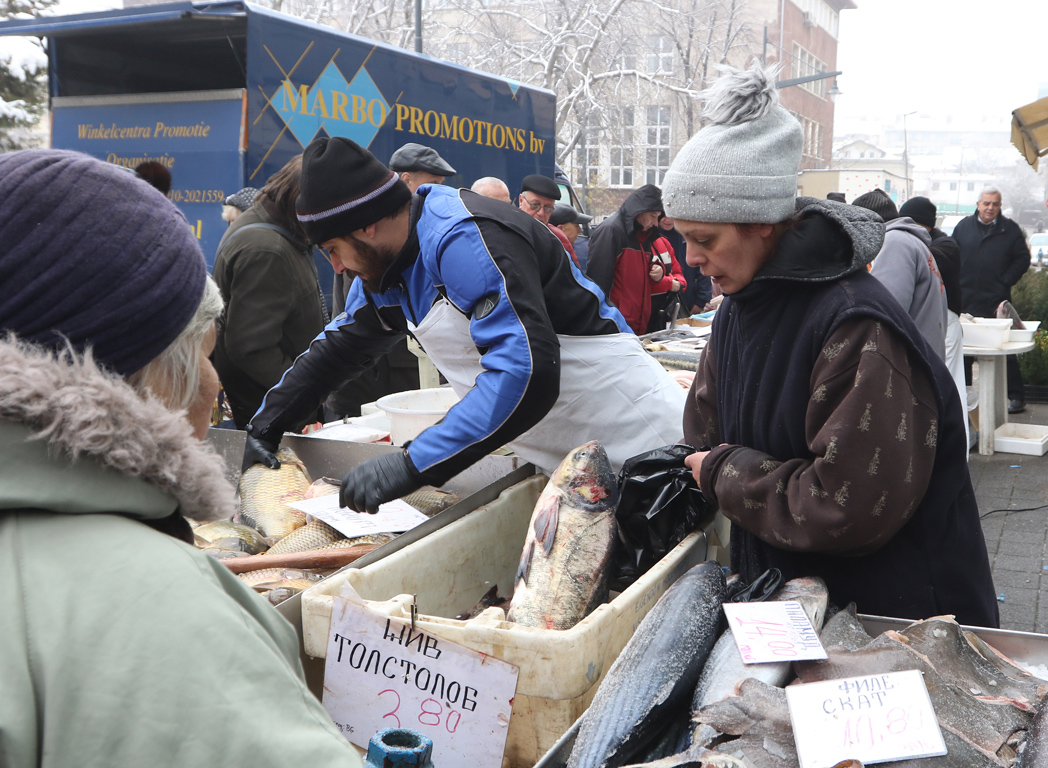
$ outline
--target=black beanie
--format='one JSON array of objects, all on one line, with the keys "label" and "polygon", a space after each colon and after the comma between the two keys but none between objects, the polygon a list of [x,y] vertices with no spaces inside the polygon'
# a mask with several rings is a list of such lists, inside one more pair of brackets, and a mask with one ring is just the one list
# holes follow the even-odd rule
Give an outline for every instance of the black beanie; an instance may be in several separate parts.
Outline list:
[{"label": "black beanie", "polygon": [[121,376],[129,376],[160,355],[179,335],[197,311],[204,292],[207,271],[202,252],[186,218],[164,195],[128,171],[77,152],[54,150],[27,150],[0,155],[0,328],[30,342],[60,350],[68,344],[80,352],[91,346],[96,362]]},{"label": "black beanie", "polygon": [[303,154],[300,192],[296,204],[297,216],[312,243],[319,244],[337,237],[344,237],[398,211],[411,200],[411,193],[406,184],[367,150],[349,139],[337,138],[317,138],[308,145]]},{"label": "black beanie", "polygon": [[935,226],[937,214],[937,207],[928,198],[921,196],[911,198],[905,202],[899,210],[899,216],[911,218],[916,223],[932,228]]},{"label": "black beanie", "polygon": [[865,208],[878,214],[885,223],[899,217],[898,210],[893,200],[889,197],[887,193],[878,188],[857,197],[853,200],[852,205]]}]

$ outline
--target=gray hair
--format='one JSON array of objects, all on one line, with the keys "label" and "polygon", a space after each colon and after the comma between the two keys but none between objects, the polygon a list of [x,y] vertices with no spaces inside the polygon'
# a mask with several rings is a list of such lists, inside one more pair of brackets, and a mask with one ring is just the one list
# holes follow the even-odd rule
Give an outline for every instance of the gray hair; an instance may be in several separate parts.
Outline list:
[{"label": "gray hair", "polygon": [[510,197],[508,186],[501,179],[491,176],[478,178],[469,189],[476,193],[488,197],[495,197],[491,192],[503,192],[505,196],[508,200]]},{"label": "gray hair", "polygon": [[189,408],[197,394],[201,383],[200,352],[204,339],[222,313],[224,304],[219,288],[212,277],[207,276],[203,297],[193,317],[171,345],[139,371],[128,377],[128,383],[137,391],[143,394],[148,390],[168,407],[174,410],[183,410]]},{"label": "gray hair", "polygon": [[1001,191],[995,186],[988,185],[983,188],[980,193],[980,200],[983,195],[1001,195]]}]

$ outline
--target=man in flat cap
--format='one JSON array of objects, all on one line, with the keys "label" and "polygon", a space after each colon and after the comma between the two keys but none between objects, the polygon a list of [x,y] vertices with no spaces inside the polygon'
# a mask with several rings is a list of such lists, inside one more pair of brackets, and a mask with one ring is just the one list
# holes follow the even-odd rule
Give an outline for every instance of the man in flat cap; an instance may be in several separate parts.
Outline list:
[{"label": "man in flat cap", "polygon": [[602,442],[616,471],[628,457],[680,440],[685,393],[642,347],[619,312],[606,304],[596,286],[575,267],[542,223],[506,205],[469,191],[427,184],[414,193],[368,151],[347,138],[317,138],[305,149],[302,186],[296,209],[310,240],[328,251],[335,271],[356,273],[344,314],[331,322],[269,392],[249,426],[243,462],[279,466],[275,453],[283,434],[335,387],[354,377],[408,333],[415,337],[460,397],[441,422],[423,431],[402,451],[385,454],[351,469],[340,488],[340,505],[369,512],[424,485],[438,486],[506,443],[519,455],[550,474],[571,451],[592,439]]},{"label": "man in flat cap", "polygon": [[549,219],[548,227],[561,230],[568,242],[568,252],[580,269],[585,269],[584,253],[580,254],[578,245],[584,246],[588,244],[585,238],[579,244],[578,237],[582,230],[582,226],[592,220],[592,217],[578,212],[573,206],[557,202]]},{"label": "man in flat cap", "polygon": [[432,148],[416,143],[407,143],[394,152],[390,159],[389,168],[399,174],[400,179],[406,184],[412,193],[423,184],[442,184],[447,177],[454,176],[457,172]]},{"label": "man in flat cap", "polygon": [[532,174],[524,177],[522,181],[522,190],[517,202],[521,210],[547,226],[560,242],[565,251],[577,265],[578,260],[571,244],[563,232],[548,223],[554,210],[555,202],[559,199],[560,191],[553,179],[539,174]]}]

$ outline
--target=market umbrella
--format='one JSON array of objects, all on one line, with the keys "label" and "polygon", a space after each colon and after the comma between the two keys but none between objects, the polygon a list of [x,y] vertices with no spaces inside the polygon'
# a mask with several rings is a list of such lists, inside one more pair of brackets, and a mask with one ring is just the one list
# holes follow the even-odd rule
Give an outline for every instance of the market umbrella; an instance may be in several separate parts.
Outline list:
[{"label": "market umbrella", "polygon": [[1013,111],[1011,138],[1012,143],[1017,147],[1034,170],[1038,170],[1038,159],[1048,153],[1048,98],[1044,98],[1019,108]]}]

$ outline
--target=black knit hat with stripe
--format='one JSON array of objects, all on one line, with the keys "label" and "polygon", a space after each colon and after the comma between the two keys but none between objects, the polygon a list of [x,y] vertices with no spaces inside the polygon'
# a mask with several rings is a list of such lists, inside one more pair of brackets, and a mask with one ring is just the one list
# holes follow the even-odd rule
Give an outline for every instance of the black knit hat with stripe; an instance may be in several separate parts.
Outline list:
[{"label": "black knit hat with stripe", "polygon": [[296,204],[297,216],[312,243],[319,244],[337,237],[344,237],[400,210],[411,199],[411,192],[403,181],[365,149],[347,138],[315,138],[303,152],[300,192]]}]

